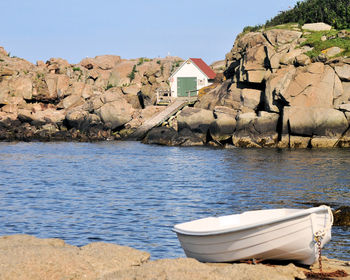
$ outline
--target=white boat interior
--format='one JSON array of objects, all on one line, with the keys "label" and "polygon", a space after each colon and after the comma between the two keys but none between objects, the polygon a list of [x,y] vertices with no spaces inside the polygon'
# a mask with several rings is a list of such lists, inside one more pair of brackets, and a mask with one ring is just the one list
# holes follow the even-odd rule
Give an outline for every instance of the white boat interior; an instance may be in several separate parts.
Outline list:
[{"label": "white boat interior", "polygon": [[261,210],[242,212],[244,213],[217,217],[209,217],[176,225],[174,228],[175,232],[183,233],[191,235],[207,235],[231,232],[232,231],[237,231],[269,224],[279,222],[282,220],[286,220],[309,215],[314,212],[308,209],[289,209],[285,208],[283,209]]}]

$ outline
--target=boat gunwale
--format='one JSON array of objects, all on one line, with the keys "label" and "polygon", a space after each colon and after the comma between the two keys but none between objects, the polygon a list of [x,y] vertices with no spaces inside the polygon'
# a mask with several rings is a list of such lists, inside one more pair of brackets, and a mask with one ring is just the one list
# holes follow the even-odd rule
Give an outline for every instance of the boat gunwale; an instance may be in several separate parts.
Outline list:
[{"label": "boat gunwale", "polygon": [[[252,223],[242,226],[230,227],[223,229],[219,230],[203,231],[190,231],[182,230],[176,227],[182,224],[175,225],[172,230],[177,233],[188,236],[210,236],[215,235],[226,234],[245,230],[249,230],[255,228],[271,225],[272,224],[290,220],[303,217],[310,215],[314,213],[323,212],[327,212],[324,214],[327,214],[330,207],[323,204],[322,206],[305,209],[300,209],[300,211],[282,217],[274,218],[266,220],[256,223]],[[297,210],[299,209],[285,208],[274,209],[277,210],[284,210],[282,209],[291,210]],[[240,215],[247,212],[245,212],[236,215]],[[272,209],[265,209],[268,210],[274,210]],[[254,212],[252,211],[246,211],[249,212]],[[221,218],[219,217],[213,217],[216,218]],[[189,223],[194,221],[190,221]],[[237,214],[232,214],[235,215]]]}]

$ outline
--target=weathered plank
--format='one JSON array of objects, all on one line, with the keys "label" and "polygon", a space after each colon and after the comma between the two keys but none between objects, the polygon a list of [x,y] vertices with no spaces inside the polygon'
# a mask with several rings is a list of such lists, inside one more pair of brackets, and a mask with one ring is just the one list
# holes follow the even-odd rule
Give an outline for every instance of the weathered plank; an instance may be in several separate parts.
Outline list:
[{"label": "weathered plank", "polygon": [[156,115],[150,119],[145,122],[144,124],[137,128],[137,130],[128,137],[128,139],[133,140],[139,140],[143,138],[147,133],[148,131],[157,126],[158,126],[165,121],[175,114],[185,106],[190,101],[186,98],[187,99],[182,99],[178,98],[172,103],[164,110],[160,112]]}]

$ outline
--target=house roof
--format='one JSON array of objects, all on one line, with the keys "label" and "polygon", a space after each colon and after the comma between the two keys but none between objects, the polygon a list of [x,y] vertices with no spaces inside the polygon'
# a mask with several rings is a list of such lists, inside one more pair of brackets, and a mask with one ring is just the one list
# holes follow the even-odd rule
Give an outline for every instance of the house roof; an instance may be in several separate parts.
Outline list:
[{"label": "house roof", "polygon": [[169,79],[175,75],[182,67],[188,60],[192,61],[199,70],[210,79],[214,79],[216,76],[216,74],[202,59],[198,58],[190,58],[185,61],[184,61],[180,67],[178,67],[176,71],[172,73]]},{"label": "house roof", "polygon": [[205,75],[210,79],[214,79],[216,77],[216,73],[200,58],[190,58],[190,59]]}]

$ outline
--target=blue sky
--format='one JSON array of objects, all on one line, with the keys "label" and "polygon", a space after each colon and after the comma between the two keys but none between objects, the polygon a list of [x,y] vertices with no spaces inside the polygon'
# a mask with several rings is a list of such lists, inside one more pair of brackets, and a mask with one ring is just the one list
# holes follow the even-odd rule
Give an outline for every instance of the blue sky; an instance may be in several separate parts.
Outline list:
[{"label": "blue sky", "polygon": [[122,1],[116,0],[55,0],[12,0],[8,1],[2,0],[0,4],[1,15],[0,20],[0,45],[13,55],[24,58],[34,63],[38,60],[47,60],[52,57],[60,57],[66,59],[71,63],[78,63],[82,58],[106,54],[119,55],[123,58],[154,57],[165,57],[168,53],[185,59],[189,57],[201,57],[209,64],[217,60],[224,59],[225,54],[230,50],[238,33],[242,31],[243,26],[261,24],[275,15],[279,12],[295,5],[296,0],[247,0],[243,1],[229,0],[180,0],[176,1],[158,0],[126,0]]}]

